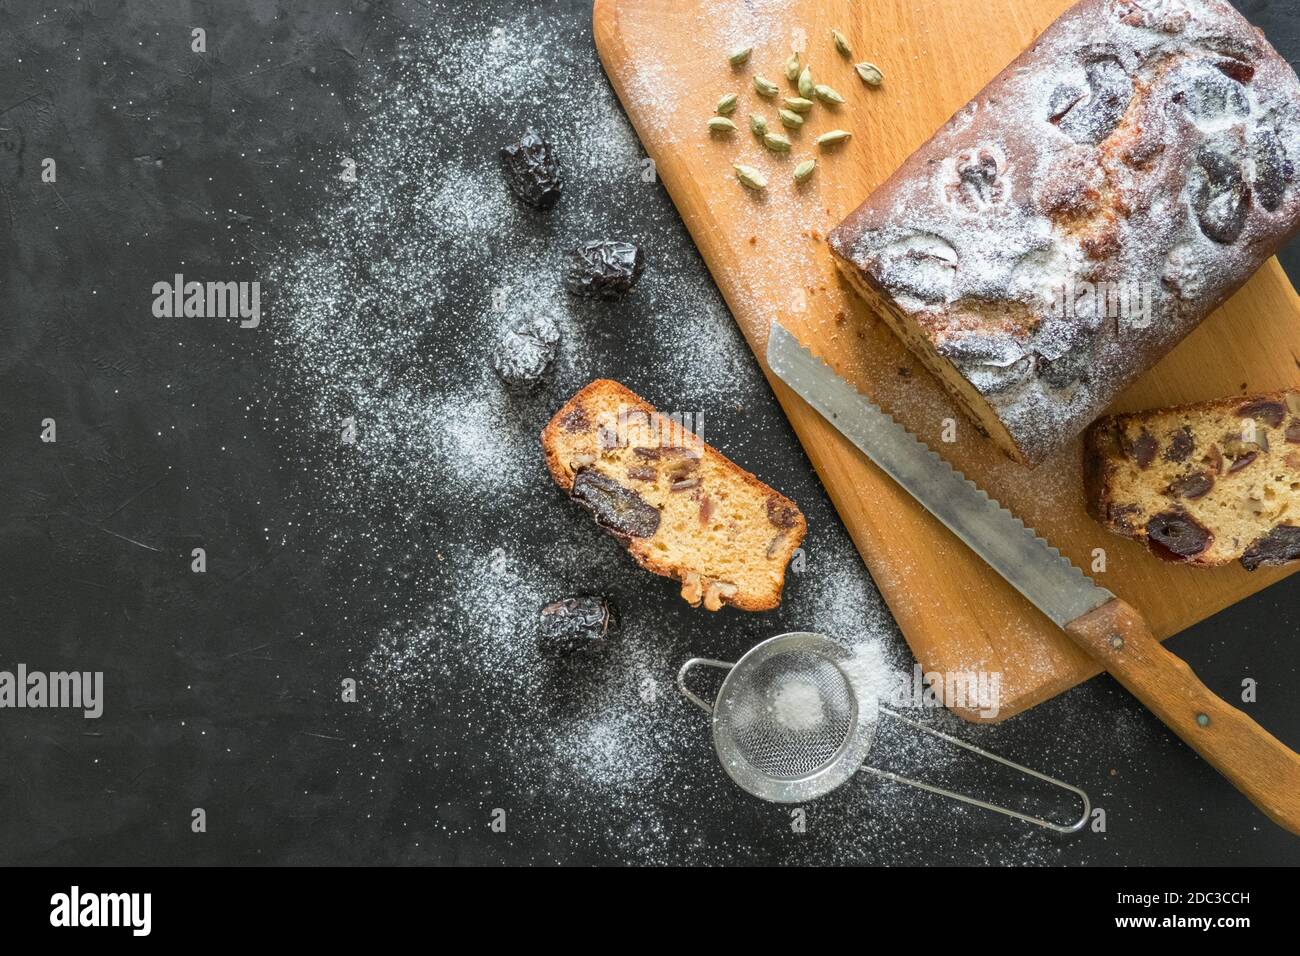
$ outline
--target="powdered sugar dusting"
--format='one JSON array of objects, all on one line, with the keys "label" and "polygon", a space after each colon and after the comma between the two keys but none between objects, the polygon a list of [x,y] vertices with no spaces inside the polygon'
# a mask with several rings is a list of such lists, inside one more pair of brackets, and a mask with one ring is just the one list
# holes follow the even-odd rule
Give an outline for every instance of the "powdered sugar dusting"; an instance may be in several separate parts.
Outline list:
[{"label": "powdered sugar dusting", "polygon": [[[297,432],[313,437],[318,455],[303,478],[316,514],[349,518],[321,560],[331,567],[361,551],[361,564],[340,571],[339,604],[360,651],[359,685],[370,737],[360,742],[380,765],[400,746],[417,740],[430,767],[468,774],[466,806],[439,820],[450,835],[478,832],[489,808],[502,807],[542,860],[563,860],[579,845],[611,859],[663,862],[869,860],[887,845],[898,855],[935,811],[932,796],[855,781],[817,806],[818,838],[790,843],[788,818],[745,797],[730,783],[712,750],[708,717],[682,699],[673,683],[680,663],[694,654],[733,660],[759,640],[788,630],[817,630],[853,646],[881,700],[911,663],[895,626],[828,506],[810,499],[806,566],[789,573],[782,610],[769,615],[703,614],[678,601],[673,584],[640,571],[551,485],[538,453],[537,434],[553,410],[579,386],[619,365],[642,370],[635,386],[663,409],[701,410],[726,431],[707,434],[780,489],[768,449],[749,449],[737,400],[765,387],[747,347],[690,246],[661,239],[682,229],[668,205],[634,222],[623,211],[632,190],[660,190],[644,178],[644,154],[598,71],[588,40],[543,12],[512,15],[486,36],[462,31],[450,17],[408,40],[392,65],[374,77],[370,108],[348,147],[358,180],[329,184],[321,215],[276,261],[278,350],[287,386],[306,408]],[[496,122],[502,144],[528,122],[553,138],[568,180],[558,207],[541,215],[516,203],[469,131]],[[576,302],[562,291],[566,248],[594,236],[628,238],[647,244],[648,271],[632,297],[614,306]],[[621,628],[604,652],[568,661],[545,660],[536,648],[537,613],[545,603],[580,591],[610,595],[623,613]],[[554,318],[562,339],[552,379],[527,396],[507,393],[489,367],[493,343],[512,322],[540,311]],[[780,5],[762,0],[737,22],[755,43],[787,44],[789,37],[761,31]],[[872,759],[929,759],[927,741],[883,737]],[[1017,832],[1009,850],[1020,861],[1051,858],[1050,844],[1023,842]],[[796,200],[776,194],[766,210],[792,222]],[[488,295],[464,274],[486,263],[494,270]],[[966,825],[1002,834],[1002,824],[971,819]],[[937,713],[926,716],[953,730],[956,719]],[[760,224],[763,206],[740,212]]]},{"label": "powdered sugar dusting", "polygon": [[[1036,462],[1070,441],[1130,382],[1157,361],[1254,272],[1300,219],[1300,192],[1281,171],[1300,159],[1300,90],[1294,74],[1235,9],[1220,0],[1168,4],[1151,0],[1094,0],[1074,6],[928,143],[832,237],[837,250],[892,299],[924,339],[987,401],[1025,459]],[[1102,302],[1075,310],[1078,287],[1099,288]],[[1118,285],[1124,306],[1106,304]]]},{"label": "powdered sugar dusting", "polygon": [[821,727],[826,721],[825,704],[822,693],[815,683],[797,677],[789,679],[775,690],[772,706],[777,723],[787,730],[796,733],[804,733]]}]

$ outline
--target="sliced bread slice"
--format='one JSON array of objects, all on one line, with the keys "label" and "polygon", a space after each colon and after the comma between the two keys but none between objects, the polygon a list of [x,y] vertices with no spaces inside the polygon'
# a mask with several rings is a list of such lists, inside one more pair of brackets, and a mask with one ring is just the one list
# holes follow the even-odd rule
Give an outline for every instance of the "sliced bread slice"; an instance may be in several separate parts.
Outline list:
[{"label": "sliced bread slice", "polygon": [[1112,532],[1142,541],[1158,556],[1199,566],[1220,566],[1237,560],[1249,570],[1300,559],[1300,388],[1102,418],[1086,433],[1084,466],[1088,511]]},{"label": "sliced bread slice", "polygon": [[771,610],[779,605],[787,565],[806,533],[806,520],[795,504],[703,442],[685,426],[681,417],[665,416],[625,386],[611,380],[596,380],[582,389],[560,409],[542,432],[542,447],[551,477],[574,499],[592,511],[598,524],[620,541],[643,569],[682,581],[681,596],[691,604],[715,611],[725,604],[747,611]]}]

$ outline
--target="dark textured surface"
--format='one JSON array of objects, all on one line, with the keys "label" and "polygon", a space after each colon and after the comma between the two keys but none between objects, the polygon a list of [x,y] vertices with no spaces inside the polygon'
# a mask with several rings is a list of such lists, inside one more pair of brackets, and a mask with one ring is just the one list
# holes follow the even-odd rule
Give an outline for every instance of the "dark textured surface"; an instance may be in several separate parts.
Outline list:
[{"label": "dark textured surface", "polygon": [[[56,10],[29,2],[0,9],[0,367],[3,371],[0,562],[4,580],[0,667],[103,669],[109,697],[105,718],[90,722],[65,712],[0,711],[0,862],[571,862],[630,859],[626,809],[569,833],[560,797],[516,788],[508,758],[478,744],[466,726],[431,727],[447,744],[432,760],[420,740],[376,735],[364,710],[336,704],[339,675],[353,673],[385,617],[384,588],[396,588],[426,560],[394,541],[384,569],[345,574],[346,557],[321,562],[321,541],[351,530],[303,511],[295,455],[320,453],[277,430],[296,410],[277,406],[264,335],[220,323],[153,319],[150,286],[179,272],[253,281],[273,242],[314,211],[347,124],[365,121],[357,83],[364,62],[387,55],[406,23],[446,13],[418,6],[341,9],[244,0],[214,6],[87,3]],[[1300,844],[1278,831],[1104,677],[989,733],[1011,756],[1070,771],[1112,815],[1109,835],[1022,853],[1024,832],[925,803],[890,825],[891,840],[863,858],[886,862],[937,862],[1300,863]],[[1285,741],[1300,746],[1297,576],[1171,641],[1215,691],[1233,697],[1244,675],[1261,684],[1253,714]],[[727,846],[713,857],[764,860],[835,858],[814,833],[795,855],[784,811],[747,801],[722,784],[688,817],[699,845]],[[804,505],[812,525],[843,534],[768,390],[752,368],[745,377],[745,416],[718,417],[736,447],[789,479],[782,489]],[[1244,2],[1241,6],[1292,62],[1300,55],[1300,31],[1290,2]],[[674,222],[668,198],[657,188],[629,197],[622,221]],[[332,592],[349,585],[374,598],[341,626],[330,613]],[[492,834],[487,813],[502,802],[545,824]],[[590,47],[586,2],[546,3]],[[514,0],[498,0],[458,13],[491,24],[514,14]],[[611,353],[609,375],[638,383],[635,351]],[[471,519],[439,503],[433,516],[444,536]],[[1131,749],[1115,772],[1108,726],[1125,733]],[[210,553],[207,575],[189,573],[189,550],[202,544]],[[190,53],[189,29],[208,23],[208,55]],[[655,241],[690,246],[684,228],[654,228]],[[59,442],[47,446],[36,439],[42,418],[57,419]],[[660,605],[690,628],[702,626],[664,594]],[[703,632],[695,645],[701,653],[736,652]],[[207,810],[208,833],[190,833],[191,808]],[[42,158],[57,159],[58,183],[40,183]],[[1067,723],[1082,710],[1091,715],[1083,738]],[[1300,277],[1300,255],[1293,245],[1283,262]],[[481,145],[490,162],[500,141],[494,130]],[[483,727],[505,719],[483,701]],[[837,793],[818,812],[846,811]],[[647,806],[672,796],[643,793]]]}]

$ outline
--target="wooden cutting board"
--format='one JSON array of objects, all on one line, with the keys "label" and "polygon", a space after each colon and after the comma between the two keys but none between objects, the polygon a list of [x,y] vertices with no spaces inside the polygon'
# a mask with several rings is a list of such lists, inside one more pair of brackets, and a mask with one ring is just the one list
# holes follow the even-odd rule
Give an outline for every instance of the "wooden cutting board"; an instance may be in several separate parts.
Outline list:
[{"label": "wooden cutting board", "polygon": [[[1001,673],[1003,720],[1093,676],[1099,669],[1040,614],[767,370],[763,358],[769,321],[779,319],[808,346],[1116,594],[1140,609],[1162,639],[1285,577],[1289,570],[1195,569],[1160,562],[1139,545],[1104,532],[1083,510],[1078,443],[1034,470],[1012,463],[981,437],[878,318],[840,281],[823,237],[1070,4],[1068,0],[671,0],[596,0],[593,31],[603,64],[633,124],[903,633],[926,671]],[[1273,259],[1230,301],[1115,403],[1115,409],[1130,410],[1300,384],[1300,300]],[[819,82],[830,83],[848,102],[835,109],[817,105],[786,158],[765,150],[747,129],[749,113],[760,112],[780,132],[774,103],[755,94],[751,79],[758,72],[795,96],[781,69],[795,45]],[[720,96],[737,92],[736,134],[709,133],[705,126]],[[756,166],[770,176],[764,195],[750,193],[734,179],[734,161]],[[812,138],[835,127],[852,131],[853,140],[832,151],[816,151]],[[881,89],[865,87],[851,66],[862,59],[876,63],[887,77]],[[811,156],[819,162],[813,180],[797,189],[790,176],[796,163]],[[833,26],[848,36],[854,59],[840,57],[829,36]],[[739,69],[728,65],[728,53],[738,46],[753,46],[751,61]],[[941,442],[945,418],[958,421],[956,442]],[[760,477],[781,489],[782,479],[751,460]],[[1096,549],[1104,549],[1105,571],[1094,570]],[[973,709],[953,707],[963,718],[981,719]]]}]

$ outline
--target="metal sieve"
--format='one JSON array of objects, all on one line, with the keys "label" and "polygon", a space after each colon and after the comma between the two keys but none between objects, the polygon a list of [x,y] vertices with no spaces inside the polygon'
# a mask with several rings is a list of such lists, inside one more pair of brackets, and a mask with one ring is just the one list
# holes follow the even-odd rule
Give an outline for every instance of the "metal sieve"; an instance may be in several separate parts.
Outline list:
[{"label": "metal sieve", "polygon": [[[677,683],[684,696],[712,716],[714,746],[724,769],[739,786],[760,799],[783,803],[797,803],[823,796],[861,771],[1023,820],[1058,832],[1073,833],[1085,827],[1090,815],[1090,802],[1083,790],[916,722],[879,704],[866,674],[849,649],[822,634],[799,632],[777,636],[755,646],[735,663],[699,658],[688,660],[678,672]],[[922,732],[1075,794],[1083,803],[1083,814],[1073,824],[1060,824],[890,772],[864,766],[880,713]],[[711,666],[728,672],[711,705],[689,689],[686,682],[691,669]]]}]

